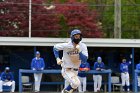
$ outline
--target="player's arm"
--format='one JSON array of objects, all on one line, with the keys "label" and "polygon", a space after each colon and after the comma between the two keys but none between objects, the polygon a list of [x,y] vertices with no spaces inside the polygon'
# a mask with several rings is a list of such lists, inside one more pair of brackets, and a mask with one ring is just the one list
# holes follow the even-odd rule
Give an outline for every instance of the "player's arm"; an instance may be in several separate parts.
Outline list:
[{"label": "player's arm", "polygon": [[61,43],[63,44],[57,44],[53,47],[53,51],[58,65],[61,65],[62,63],[62,61],[59,56],[59,51],[64,50],[65,43]]},{"label": "player's arm", "polygon": [[42,58],[41,62],[42,60],[41,65],[41,70],[44,70],[45,66],[44,59]]},{"label": "player's arm", "polygon": [[97,68],[96,62],[95,61],[93,68],[93,70],[96,70]]},{"label": "player's arm", "polygon": [[120,71],[123,72],[123,67],[121,63],[120,66]]},{"label": "player's arm", "polygon": [[4,72],[2,72],[1,75],[1,80],[3,81],[7,80],[6,79],[4,75]]},{"label": "player's arm", "polygon": [[14,79],[13,73],[11,71],[10,73],[10,81],[13,81]]},{"label": "player's arm", "polygon": [[85,69],[87,70],[85,71],[88,71],[90,70],[90,66],[88,62]]},{"label": "player's arm", "polygon": [[32,59],[31,65],[31,69],[34,70],[35,70],[34,63],[34,59]]},{"label": "player's arm", "polygon": [[[88,59],[88,50],[87,50],[87,46],[85,44],[83,44],[82,49],[79,46],[78,48],[76,47],[79,50],[79,55],[82,62],[87,62],[87,59]],[[79,49],[78,48],[79,48]]]}]

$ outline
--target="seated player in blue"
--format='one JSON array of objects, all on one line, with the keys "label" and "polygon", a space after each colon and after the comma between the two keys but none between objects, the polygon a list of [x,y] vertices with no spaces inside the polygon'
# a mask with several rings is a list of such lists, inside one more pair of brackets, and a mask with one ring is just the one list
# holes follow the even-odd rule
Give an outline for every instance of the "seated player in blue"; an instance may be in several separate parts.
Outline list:
[{"label": "seated player in blue", "polygon": [[120,65],[121,77],[123,89],[124,92],[125,90],[125,86],[126,84],[127,88],[128,93],[130,90],[129,86],[130,86],[129,76],[128,67],[131,63],[131,61],[127,62],[126,61],[125,57],[124,59],[123,57],[122,62]]},{"label": "seated player in blue", "polygon": [[[95,74],[93,75],[94,85],[94,92],[99,92],[102,84],[102,75],[100,74]],[[97,62],[94,63],[94,65],[93,69],[99,71],[105,70],[104,69],[105,67],[103,61],[102,63],[102,59],[103,58],[99,57],[97,58]]]},{"label": "seated player in blue", "polygon": [[12,86],[11,92],[14,92],[15,90],[15,83],[13,74],[10,72],[10,68],[8,67],[6,67],[4,73],[3,71],[1,75],[0,86],[0,92],[3,92],[3,88],[2,90],[3,85],[8,86]]},{"label": "seated player in blue", "polygon": [[82,93],[86,92],[86,88],[87,84],[86,85],[87,79],[87,73],[90,69],[90,66],[88,62],[81,62],[81,64],[79,70],[78,76],[81,83],[82,84],[78,87],[78,91],[81,93]]},{"label": "seated player in blue", "polygon": [[[38,51],[36,51],[36,57],[32,59],[31,65],[31,69],[34,70],[41,71],[39,70],[44,70],[45,66],[44,59],[40,57],[40,52]],[[40,90],[40,84],[42,77],[42,73],[34,73],[35,85],[35,92],[39,92]]]}]

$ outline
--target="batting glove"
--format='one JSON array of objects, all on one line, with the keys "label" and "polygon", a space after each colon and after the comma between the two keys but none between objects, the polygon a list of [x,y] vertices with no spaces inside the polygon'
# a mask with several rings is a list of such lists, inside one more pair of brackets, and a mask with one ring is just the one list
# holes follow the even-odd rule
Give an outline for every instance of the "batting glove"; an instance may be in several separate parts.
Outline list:
[{"label": "batting glove", "polygon": [[79,44],[77,44],[76,47],[77,50],[80,54],[81,50]]},{"label": "batting glove", "polygon": [[56,58],[57,64],[60,65],[63,63],[61,59],[60,58]]}]

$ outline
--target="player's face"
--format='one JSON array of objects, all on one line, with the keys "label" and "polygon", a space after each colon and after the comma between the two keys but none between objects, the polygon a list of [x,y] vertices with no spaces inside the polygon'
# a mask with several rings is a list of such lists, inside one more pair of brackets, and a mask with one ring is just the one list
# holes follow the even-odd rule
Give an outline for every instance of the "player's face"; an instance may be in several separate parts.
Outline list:
[{"label": "player's face", "polygon": [[80,34],[77,34],[75,35],[74,36],[75,39],[80,39]]},{"label": "player's face", "polygon": [[126,59],[123,59],[122,62],[125,63],[126,61]]},{"label": "player's face", "polygon": [[36,57],[39,58],[40,56],[40,54],[36,54]]}]

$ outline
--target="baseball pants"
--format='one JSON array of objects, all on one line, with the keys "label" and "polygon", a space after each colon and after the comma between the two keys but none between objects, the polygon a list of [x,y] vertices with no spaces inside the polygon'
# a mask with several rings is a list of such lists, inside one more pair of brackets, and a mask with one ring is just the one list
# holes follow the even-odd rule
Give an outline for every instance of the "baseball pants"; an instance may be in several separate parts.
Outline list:
[{"label": "baseball pants", "polygon": [[93,75],[94,85],[94,92],[98,92],[96,91],[100,90],[102,83],[102,76],[100,75]]},{"label": "baseball pants", "polygon": [[87,78],[85,77],[79,77],[79,79],[81,83],[79,87],[78,86],[78,91],[81,92],[85,92],[86,90],[87,83],[86,85]]},{"label": "baseball pants", "polygon": [[129,77],[129,73],[127,72],[125,73],[121,73],[122,86],[125,86],[125,83],[128,87],[130,84]]},{"label": "baseball pants", "polygon": [[[6,82],[7,84],[7,82],[0,80],[0,92],[3,92],[3,88],[2,90],[3,84],[4,86]],[[14,92],[15,90],[15,81],[7,81],[10,82],[12,87],[11,92]]]},{"label": "baseball pants", "polygon": [[61,70],[62,75],[65,79],[71,86],[73,89],[79,88],[77,87],[80,85],[80,81],[77,75],[78,73],[78,71],[76,71],[73,69],[66,68],[62,68],[62,72]]},{"label": "baseball pants", "polygon": [[36,73],[34,74],[35,84],[35,91],[40,91],[40,84],[42,77],[42,73]]}]

